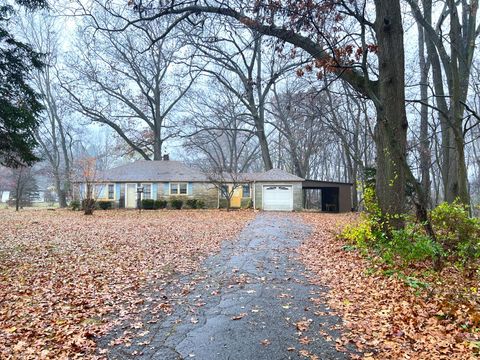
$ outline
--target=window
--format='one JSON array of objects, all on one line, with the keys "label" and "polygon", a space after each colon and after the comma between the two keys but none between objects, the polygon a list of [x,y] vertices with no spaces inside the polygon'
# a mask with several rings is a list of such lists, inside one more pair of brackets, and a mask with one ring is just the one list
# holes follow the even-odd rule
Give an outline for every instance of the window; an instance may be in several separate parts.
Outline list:
[{"label": "window", "polygon": [[170,195],[187,195],[188,191],[188,188],[187,183],[170,183]]},{"label": "window", "polygon": [[220,189],[221,198],[225,199],[225,197],[226,199],[228,194],[229,196],[229,190],[228,185],[222,185]]},{"label": "window", "polygon": [[105,196],[104,190],[105,186],[102,184],[95,184],[94,187],[94,197],[99,198],[104,198]]},{"label": "window", "polygon": [[249,198],[250,196],[250,185],[248,184],[244,184],[242,187],[242,197],[245,198]]},{"label": "window", "polygon": [[143,190],[143,199],[152,199],[152,194],[151,189],[152,191],[152,185],[150,184],[142,184]]},{"label": "window", "polygon": [[109,200],[113,200],[115,198],[115,194],[114,189],[115,188],[114,184],[108,184],[108,198]]}]

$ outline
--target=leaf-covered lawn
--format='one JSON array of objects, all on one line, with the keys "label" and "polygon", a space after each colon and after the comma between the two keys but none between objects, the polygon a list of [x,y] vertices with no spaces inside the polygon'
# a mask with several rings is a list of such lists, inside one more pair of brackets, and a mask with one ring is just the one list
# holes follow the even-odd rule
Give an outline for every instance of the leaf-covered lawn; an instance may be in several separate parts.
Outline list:
[{"label": "leaf-covered lawn", "polygon": [[313,225],[314,232],[311,238],[303,244],[300,250],[304,261],[308,268],[314,272],[319,283],[328,285],[330,289],[328,296],[329,305],[341,315],[348,330],[337,342],[337,346],[343,347],[350,342],[356,345],[363,353],[363,359],[477,359],[480,342],[479,333],[466,328],[462,324],[475,318],[480,319],[480,310],[476,304],[467,305],[472,301],[461,302],[451,296],[453,288],[463,288],[468,281],[462,278],[458,272],[447,269],[431,283],[424,283],[409,275],[406,268],[406,275],[390,274],[379,265],[375,265],[335,236],[341,227],[355,220],[355,215],[349,214],[332,215],[328,214],[302,214],[304,220]]},{"label": "leaf-covered lawn", "polygon": [[196,211],[156,211],[139,213],[132,211],[98,211],[92,216],[84,216],[80,212],[64,211],[22,211],[17,213],[0,209],[0,359],[23,358],[82,358],[95,356],[95,337],[105,333],[116,317],[124,316],[142,302],[139,294],[149,284],[170,278],[176,273],[193,272],[203,257],[219,249],[222,240],[234,237],[254,215],[250,212]]}]

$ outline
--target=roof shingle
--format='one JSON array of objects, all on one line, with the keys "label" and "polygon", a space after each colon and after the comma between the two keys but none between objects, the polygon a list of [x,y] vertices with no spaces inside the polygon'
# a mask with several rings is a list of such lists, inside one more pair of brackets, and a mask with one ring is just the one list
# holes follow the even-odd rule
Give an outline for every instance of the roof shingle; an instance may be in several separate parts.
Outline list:
[{"label": "roof shingle", "polygon": [[[135,162],[113,168],[102,173],[99,178],[100,181],[123,182],[170,182],[174,181],[185,182],[209,182],[208,176],[199,170],[190,167],[179,161],[154,161],[140,160]],[[272,169],[268,171],[256,173],[243,173],[238,175],[237,180],[248,181],[303,181],[303,179],[280,169]]]}]

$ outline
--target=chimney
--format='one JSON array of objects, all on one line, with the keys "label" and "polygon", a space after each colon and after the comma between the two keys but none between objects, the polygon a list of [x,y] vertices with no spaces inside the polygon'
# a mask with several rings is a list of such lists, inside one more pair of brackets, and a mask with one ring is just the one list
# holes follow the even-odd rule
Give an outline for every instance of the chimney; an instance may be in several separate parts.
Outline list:
[{"label": "chimney", "polygon": [[163,160],[166,161],[170,160],[169,159],[169,154],[164,154],[163,156]]}]

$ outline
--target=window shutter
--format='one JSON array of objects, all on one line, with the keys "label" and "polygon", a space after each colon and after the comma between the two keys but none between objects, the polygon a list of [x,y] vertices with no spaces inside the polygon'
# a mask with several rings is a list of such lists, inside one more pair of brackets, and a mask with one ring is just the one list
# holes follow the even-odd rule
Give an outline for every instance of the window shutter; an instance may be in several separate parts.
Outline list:
[{"label": "window shutter", "polygon": [[169,190],[169,183],[167,182],[165,183],[164,184],[164,195],[169,195],[170,191]]},{"label": "window shutter", "polygon": [[193,183],[189,182],[188,184],[187,191],[187,195],[193,195]]},{"label": "window shutter", "polygon": [[158,185],[157,183],[153,183],[152,186],[151,193],[152,199],[156,200],[157,198],[157,193]]}]

